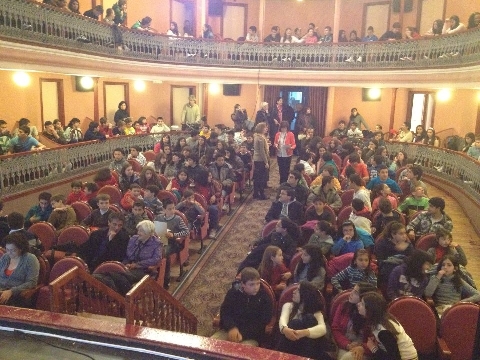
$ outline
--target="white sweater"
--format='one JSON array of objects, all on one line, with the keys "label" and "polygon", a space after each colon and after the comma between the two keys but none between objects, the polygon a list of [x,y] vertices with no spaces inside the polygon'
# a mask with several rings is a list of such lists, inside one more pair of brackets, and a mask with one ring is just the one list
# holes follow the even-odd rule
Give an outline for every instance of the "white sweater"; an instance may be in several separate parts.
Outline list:
[{"label": "white sweater", "polygon": [[[321,311],[319,311],[314,314],[314,317],[317,319],[318,325],[314,326],[315,327],[308,328],[309,332],[308,338],[312,338],[314,339],[322,337],[326,334],[326,325],[324,321],[323,315]],[[293,307],[293,302],[288,302],[283,305],[282,310],[279,321],[279,327],[281,331],[282,328],[287,326]],[[299,314],[297,313],[296,317]]]}]

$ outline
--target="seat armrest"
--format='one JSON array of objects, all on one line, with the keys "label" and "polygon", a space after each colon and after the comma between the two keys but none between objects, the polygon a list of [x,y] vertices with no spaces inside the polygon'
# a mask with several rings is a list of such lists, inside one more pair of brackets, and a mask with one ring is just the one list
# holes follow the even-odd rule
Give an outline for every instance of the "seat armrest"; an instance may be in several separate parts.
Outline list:
[{"label": "seat armrest", "polygon": [[219,313],[213,318],[212,323],[213,327],[217,329],[220,327],[220,315]]},{"label": "seat armrest", "polygon": [[438,352],[441,360],[447,360],[451,359],[451,352],[448,347],[445,341],[445,340],[440,337],[437,337]]}]

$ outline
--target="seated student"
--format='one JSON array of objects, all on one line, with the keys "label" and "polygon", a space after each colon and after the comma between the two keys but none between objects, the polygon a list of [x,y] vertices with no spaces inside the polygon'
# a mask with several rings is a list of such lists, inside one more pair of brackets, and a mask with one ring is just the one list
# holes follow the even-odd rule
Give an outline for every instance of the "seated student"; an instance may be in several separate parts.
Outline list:
[{"label": "seated student", "polygon": [[452,231],[453,227],[452,219],[444,212],[445,204],[444,198],[436,197],[429,198],[429,205],[427,211],[421,213],[412,220],[407,226],[407,233],[410,240],[413,240],[429,233],[434,233],[437,229],[442,228],[448,231]]},{"label": "seated student", "polygon": [[168,245],[166,245],[165,253],[166,259],[166,266],[164,284],[164,288],[168,289],[170,281],[170,269],[171,265],[170,260],[170,255],[178,252],[184,248],[183,238],[189,235],[188,224],[185,224],[183,220],[179,215],[175,214],[175,205],[171,199],[167,199],[163,201],[165,212],[164,213],[156,216],[155,221],[167,223],[167,232],[165,236],[168,240]]},{"label": "seated student", "polygon": [[348,129],[346,127],[346,122],[343,120],[342,119],[339,123],[338,128],[335,129],[329,133],[329,136],[335,137],[340,140],[347,137],[347,133]]},{"label": "seated student", "polygon": [[315,287],[306,282],[301,282],[298,287],[293,293],[292,302],[288,302],[283,305],[279,321],[279,326],[281,335],[276,350],[312,359],[327,359],[331,358],[327,353],[330,349],[330,342],[327,335],[327,327],[322,313],[323,307]]},{"label": "seated student", "polygon": [[388,185],[392,192],[398,194],[402,195],[402,191],[398,185],[395,181],[389,178],[388,167],[385,165],[381,165],[379,166],[378,167],[378,176],[374,178],[369,181],[366,187],[368,190],[372,190],[375,185],[380,184],[384,184]]},{"label": "seated student", "polygon": [[326,166],[322,166],[322,169],[318,176],[312,181],[310,185],[310,188],[313,192],[317,187],[321,186],[323,177],[328,176],[330,176],[334,178],[333,182],[334,189],[338,192],[342,191],[341,190],[341,185],[338,179],[338,173],[337,171],[337,176],[334,176],[336,166],[330,165],[324,165]]},{"label": "seated student", "polygon": [[303,186],[307,188],[308,188],[308,185],[306,179],[306,178],[310,177],[306,174],[305,168],[305,164],[301,162],[298,162],[298,163],[294,165],[293,170],[299,172],[301,175],[301,177],[299,181],[299,185]]},{"label": "seated student", "polygon": [[5,305],[21,307],[30,307],[32,304],[27,300],[20,296],[23,290],[32,289],[37,285],[40,267],[37,257],[33,254],[29,252],[29,246],[28,242],[24,237],[17,233],[13,233],[5,237],[5,245],[6,253],[0,259],[0,304]]},{"label": "seated student", "polygon": [[[379,154],[376,154],[369,159],[367,163],[367,169],[371,180],[374,178],[378,177],[378,174],[381,166],[385,164],[385,160],[383,156]],[[395,172],[388,169],[388,173],[390,178],[394,179],[395,177]]]},{"label": "seated student", "polygon": [[121,120],[119,120],[118,122],[117,120],[116,126],[113,127],[112,132],[113,136],[121,136],[126,135],[125,133],[126,129],[126,125],[125,121]]},{"label": "seated student", "polygon": [[158,32],[152,28],[151,27],[152,20],[148,15],[140,20],[136,21],[132,26],[131,28],[139,31],[143,31],[155,33]]},{"label": "seated student", "polygon": [[247,149],[252,155],[253,156],[254,145],[254,140],[252,131],[247,131],[245,134],[245,136],[246,140],[242,143],[245,144]]},{"label": "seated student", "polygon": [[199,134],[199,136],[203,136],[207,141],[210,138],[211,134],[210,126],[207,124],[205,124],[202,128]]},{"label": "seated student", "polygon": [[349,217],[349,220],[354,223],[356,228],[361,228],[371,234],[371,220],[369,219],[371,214],[369,210],[366,207],[362,200],[357,198],[352,200],[352,211]]},{"label": "seated student", "polygon": [[480,136],[478,135],[476,136],[475,137],[475,142],[470,147],[467,152],[467,154],[477,160],[479,159],[480,155]]},{"label": "seated student", "polygon": [[371,198],[373,198],[374,199],[372,203],[372,214],[376,212],[378,209],[379,203],[381,199],[385,199],[389,201],[391,204],[393,209],[397,209],[398,202],[396,197],[391,195],[391,191],[390,187],[386,184],[378,184],[373,187],[371,194]]},{"label": "seated student", "polygon": [[[22,214],[17,212],[11,212],[7,217],[7,221],[8,231],[6,235],[10,234],[17,233],[27,240],[29,244],[29,246],[37,250],[44,251],[43,246],[39,240],[36,235],[26,230],[23,226],[25,220]],[[0,242],[0,247],[5,247],[5,236]]]},{"label": "seated student", "polygon": [[88,129],[85,133],[84,139],[85,141],[100,140],[105,140],[106,138],[107,137],[103,134],[99,132],[99,123],[94,121],[91,121],[89,125]]},{"label": "seated student", "polygon": [[98,191],[98,186],[93,182],[86,182],[84,186],[84,190],[86,198],[87,203],[93,208],[91,209],[96,209],[98,208],[96,196]]},{"label": "seated student", "polygon": [[127,160],[129,159],[133,159],[139,162],[142,167],[146,165],[147,162],[145,157],[141,151],[141,147],[139,146],[133,146],[130,148],[130,152],[127,158]]},{"label": "seated student", "polygon": [[296,266],[293,279],[294,283],[298,283],[302,281],[308,282],[322,292],[325,286],[326,266],[320,246],[311,244],[306,244],[302,249],[301,261]]},{"label": "seated student", "polygon": [[71,183],[71,188],[72,190],[67,197],[66,202],[67,205],[71,205],[73,202],[80,201],[86,201],[87,199],[85,194],[83,190],[82,189],[83,185],[81,181],[76,180]]},{"label": "seated student", "polygon": [[80,128],[80,120],[77,118],[72,118],[69,123],[64,133],[66,139],[68,143],[72,143],[70,144],[77,143],[83,141],[83,134],[81,129]]},{"label": "seated student", "polygon": [[125,222],[125,218],[122,213],[112,212],[108,212],[107,226],[103,226],[99,229],[92,232],[88,241],[81,245],[79,252],[80,257],[85,260],[90,270],[93,271],[97,266],[106,261],[117,261],[121,262],[125,258],[128,242],[130,237],[124,226]]},{"label": "seated student", "polygon": [[140,175],[139,178],[139,184],[143,190],[144,189],[150,185],[154,185],[158,187],[163,190],[163,186],[160,180],[157,175],[154,167],[149,166],[145,166],[142,170]]},{"label": "seated student", "polygon": [[315,226],[314,232],[309,239],[308,244],[315,245],[319,246],[323,255],[325,256],[329,256],[331,252],[331,248],[333,247],[334,243],[332,236],[330,236],[334,233],[334,228],[331,223],[323,220],[319,220]]},{"label": "seated student", "polygon": [[374,286],[377,286],[377,278],[374,272],[371,268],[371,254],[365,249],[358,249],[355,253],[351,263],[348,267],[334,275],[331,280],[332,285],[339,291],[353,288],[358,282],[366,282]]},{"label": "seated student", "polygon": [[332,248],[332,254],[336,256],[342,255],[348,253],[354,253],[359,249],[363,249],[364,245],[362,241],[358,236],[357,231],[353,222],[349,221],[345,221],[341,226],[339,230],[339,239],[337,240]]},{"label": "seated student", "polygon": [[244,176],[245,166],[243,162],[239,156],[237,155],[236,151],[232,146],[228,146],[225,150],[225,161],[231,166],[234,173],[236,182],[242,181]]},{"label": "seated student", "polygon": [[195,154],[189,154],[189,155],[185,157],[186,163],[186,169],[188,174],[188,178],[195,183],[198,179],[199,176],[201,176],[201,173],[205,173],[209,171],[203,166],[199,164],[199,159],[197,155]]},{"label": "seated student", "polygon": [[135,200],[132,207],[131,212],[127,213],[125,217],[125,222],[124,226],[129,236],[134,236],[137,232],[137,226],[141,221],[145,220],[149,220],[148,216],[145,211],[145,204],[143,200]]},{"label": "seated student", "polygon": [[313,199],[317,196],[324,198],[327,204],[334,210],[339,210],[342,206],[342,201],[338,193],[335,188],[335,181],[339,182],[337,179],[331,176],[323,176],[321,186],[312,189],[312,194],[308,195],[307,204],[308,206],[312,204]]},{"label": "seated student", "polygon": [[115,148],[113,152],[113,156],[114,160],[110,163],[109,168],[109,169],[114,170],[119,174],[121,173],[122,167],[126,164],[128,164],[128,162],[124,157],[124,153],[123,149],[119,148]]},{"label": "seated student", "polygon": [[354,194],[353,199],[358,199],[362,200],[362,201],[368,210],[371,211],[370,192],[369,190],[365,188],[364,183],[363,181],[358,174],[353,174],[351,175],[350,175],[348,183],[349,183],[349,188],[354,190]]},{"label": "seated student", "polygon": [[143,200],[143,198],[141,195],[141,189],[140,185],[134,183],[130,186],[130,190],[125,193],[120,202],[121,207],[126,211],[130,211],[132,208],[135,201],[139,200]]},{"label": "seated student", "polygon": [[215,239],[219,225],[219,210],[218,205],[220,201],[221,197],[221,193],[222,185],[216,180],[212,176],[210,172],[200,174],[200,175],[195,183],[195,192],[202,195],[206,200],[208,205],[209,219],[209,238]]},{"label": "seated student", "polygon": [[361,159],[366,163],[368,163],[371,157],[372,158],[375,154],[376,150],[378,146],[378,141],[374,139],[370,139],[367,146],[362,149],[361,155]]},{"label": "seated student", "polygon": [[51,203],[53,210],[48,220],[56,229],[58,234],[65,228],[69,226],[77,224],[76,213],[72,207],[65,204],[65,196],[62,194],[58,194],[51,197]]},{"label": "seated student", "polygon": [[9,144],[9,153],[16,153],[27,152],[37,150],[41,150],[46,148],[46,146],[42,144],[32,136],[30,134],[30,128],[27,126],[20,126],[18,130],[18,135],[10,139]]},{"label": "seated student", "polygon": [[423,187],[425,196],[428,196],[427,191],[427,187],[425,183],[421,180],[423,173],[422,167],[418,165],[414,165],[410,168],[406,168],[406,177],[410,182],[410,190],[413,191],[417,186],[421,186]]},{"label": "seated student", "polygon": [[135,135],[136,133],[135,129],[133,125],[133,119],[129,118],[125,118],[127,119],[124,119],[125,123],[124,134],[122,135]]},{"label": "seated student", "polygon": [[378,209],[379,212],[377,212],[373,219],[371,230],[373,237],[376,238],[387,225],[388,223],[393,221],[400,222],[400,215],[398,212],[394,212],[390,201],[386,199],[382,198],[379,202]]},{"label": "seated student", "polygon": [[[245,141],[239,146],[239,151],[237,154],[243,162],[245,170],[246,171],[250,174],[250,173],[252,169],[252,154],[248,149]],[[249,175],[248,176],[249,179]]]},{"label": "seated student", "polygon": [[101,117],[99,121],[100,125],[99,126],[99,132],[105,136],[107,138],[113,137],[112,130],[112,124],[108,122],[108,121],[105,117]]},{"label": "seated student", "polygon": [[428,297],[433,297],[435,307],[439,316],[443,315],[444,311],[456,303],[461,301],[466,302],[480,302],[480,292],[469,284],[466,280],[460,268],[460,265],[457,258],[452,255],[445,255],[437,265],[436,274],[431,275],[429,282],[423,294]]},{"label": "seated student", "polygon": [[265,221],[269,222],[273,220],[277,220],[285,216],[297,224],[300,225],[304,223],[303,209],[303,205],[299,202],[295,200],[295,189],[281,189],[279,199],[273,202],[265,217]]},{"label": "seated student", "polygon": [[42,135],[46,137],[48,139],[58,144],[62,145],[67,143],[65,139],[59,135],[55,129],[52,121],[47,121],[43,124],[45,129],[42,133]]},{"label": "seated student", "polygon": [[7,122],[4,120],[0,120],[0,155],[3,155],[8,153],[9,146],[9,142],[12,136],[11,136],[10,132],[7,128]]},{"label": "seated student", "polygon": [[179,169],[175,176],[166,187],[166,190],[170,190],[176,195],[178,199],[181,199],[183,195],[184,191],[188,189],[191,183],[191,179],[189,177],[187,169],[184,167],[180,169]]},{"label": "seated student", "polygon": [[308,221],[315,220],[319,221],[323,220],[329,222],[330,224],[334,224],[336,220],[334,215],[329,211],[325,211],[325,205],[327,205],[326,200],[321,196],[315,196],[313,200],[313,207],[310,207],[305,213],[305,220]]},{"label": "seated student", "polygon": [[263,279],[271,286],[278,298],[283,290],[286,288],[286,282],[290,279],[292,275],[288,268],[285,266],[282,251],[279,247],[275,246],[268,246],[265,250],[258,270],[261,277]]},{"label": "seated student", "polygon": [[391,300],[401,296],[415,296],[423,299],[424,291],[429,281],[429,277],[428,272],[431,268],[433,263],[433,259],[426,251],[415,249],[409,257],[407,257],[404,263],[395,267],[390,274],[388,281],[387,294],[388,299]]},{"label": "seated student", "polygon": [[103,15],[103,7],[102,5],[98,5],[93,8],[89,10],[85,11],[83,15],[90,18],[97,20],[99,20],[99,17]]},{"label": "seated student", "polygon": [[210,171],[214,179],[218,180],[222,185],[222,196],[224,197],[224,201],[223,210],[228,213],[230,209],[230,198],[229,196],[233,189],[233,184],[235,180],[235,176],[231,166],[225,161],[225,154],[219,151],[215,157],[215,160],[209,168],[209,172]]},{"label": "seated student", "polygon": [[47,192],[41,192],[38,197],[38,204],[31,207],[25,216],[25,221],[24,225],[27,229],[33,224],[42,221],[47,221],[53,209],[51,205],[51,194]]},{"label": "seated student", "polygon": [[332,167],[332,171],[330,175],[333,176],[338,179],[339,175],[338,168],[332,157],[332,153],[328,151],[325,151],[321,156],[323,163],[322,165],[318,167],[318,174],[322,174],[323,170],[327,167]]},{"label": "seated student", "polygon": [[186,189],[183,194],[183,200],[177,204],[176,209],[184,213],[189,223],[190,230],[195,229],[197,232],[201,226],[201,222],[198,218],[198,216],[202,215],[206,212],[199,203],[195,201],[195,196],[193,191],[189,189]]},{"label": "seated student", "polygon": [[369,175],[366,164],[360,161],[360,157],[358,153],[353,153],[348,156],[348,158],[349,158],[347,166],[344,167],[341,174],[341,177],[345,178],[346,176],[345,174],[347,170],[347,168],[352,167],[355,171],[355,173],[359,175],[365,182],[369,181]]},{"label": "seated student", "polygon": [[442,228],[438,228],[435,233],[436,237],[436,246],[428,249],[427,253],[432,256],[434,263],[438,264],[443,257],[448,254],[454,256],[458,261],[459,265],[463,266],[467,266],[467,259],[464,251],[461,246],[457,243],[453,241],[452,233]]},{"label": "seated student", "polygon": [[295,199],[303,205],[306,204],[307,199],[309,192],[308,188],[300,184],[300,180],[302,179],[302,175],[296,171],[290,171],[286,182],[281,184],[278,190],[278,196],[280,191],[284,189],[293,189],[295,192],[295,196],[294,194]]},{"label": "seated student", "polygon": [[139,182],[139,174],[135,173],[132,166],[127,162],[128,163],[124,164],[120,173],[119,181],[119,185],[120,189],[123,193],[127,192],[132,184],[138,184]]},{"label": "seated student", "polygon": [[81,223],[81,225],[89,227],[98,228],[102,228],[108,226],[108,221],[109,217],[112,212],[109,207],[110,203],[110,196],[107,194],[101,194],[96,197],[97,209],[93,210]]},{"label": "seated student", "polygon": [[161,117],[157,117],[157,123],[150,129],[150,133],[152,134],[156,134],[168,132],[171,130],[169,126],[165,124],[163,117],[159,116]]},{"label": "seated student", "polygon": [[155,214],[153,215],[158,215],[162,212],[164,211],[163,205],[161,201],[157,198],[158,192],[159,194],[160,189],[158,186],[154,185],[149,185],[144,189],[144,193],[143,200],[144,202],[146,207],[150,209]]},{"label": "seated student", "polygon": [[366,344],[368,332],[365,326],[365,321],[358,313],[357,304],[361,301],[361,297],[364,293],[377,291],[377,287],[365,282],[358,282],[353,288],[349,295],[348,299],[337,307],[332,320],[332,335],[338,348],[337,360],[366,359]]},{"label": "seated student", "polygon": [[191,149],[195,148],[198,144],[199,132],[198,130],[192,130],[191,132],[190,130],[190,135],[189,137],[185,139],[186,146],[187,146]]},{"label": "seated student", "polygon": [[418,211],[427,210],[429,206],[429,199],[424,194],[424,188],[421,186],[416,186],[413,191],[411,195],[406,198],[398,207],[398,211],[403,212],[408,218],[414,214]]},{"label": "seated student", "polygon": [[352,121],[349,126],[350,127],[347,132],[347,136],[349,140],[363,138],[363,134],[361,130],[358,128],[356,123]]},{"label": "seated student", "polygon": [[222,304],[220,310],[220,330],[215,333],[212,338],[224,340],[248,345],[257,346],[261,343],[264,336],[265,327],[271,319],[273,311],[272,302],[261,286],[260,281],[260,275],[256,269],[248,267],[242,270],[240,274],[240,281],[236,281],[232,284],[232,288],[228,291]]},{"label": "seated student", "polygon": [[96,174],[93,179],[93,180],[99,189],[106,185],[110,185],[115,186],[117,185],[117,181],[116,179],[112,174],[110,169],[106,167],[98,170]]}]

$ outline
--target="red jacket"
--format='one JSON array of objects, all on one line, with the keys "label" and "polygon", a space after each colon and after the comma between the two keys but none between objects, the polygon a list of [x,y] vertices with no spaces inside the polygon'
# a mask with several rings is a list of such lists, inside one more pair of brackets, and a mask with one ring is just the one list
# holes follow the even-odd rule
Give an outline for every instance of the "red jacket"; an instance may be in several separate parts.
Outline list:
[{"label": "red jacket", "polygon": [[[286,136],[285,141],[285,145],[290,145],[290,148],[286,148],[287,156],[291,156],[293,155],[293,151],[296,147],[295,139],[293,133],[289,131],[288,130]],[[279,143],[280,132],[277,132],[275,136],[274,143],[275,147],[278,149]],[[277,150],[277,155],[278,153],[278,151]]]},{"label": "red jacket", "polygon": [[67,205],[71,205],[73,202],[80,201],[87,201],[87,199],[86,195],[83,190],[78,193],[73,193],[73,191],[69,193],[68,197],[67,195],[66,203]]},{"label": "red jacket", "polygon": [[99,189],[106,185],[109,185],[118,186],[118,184],[116,178],[113,176],[111,176],[111,178],[107,180],[101,181],[97,181],[95,182]]}]

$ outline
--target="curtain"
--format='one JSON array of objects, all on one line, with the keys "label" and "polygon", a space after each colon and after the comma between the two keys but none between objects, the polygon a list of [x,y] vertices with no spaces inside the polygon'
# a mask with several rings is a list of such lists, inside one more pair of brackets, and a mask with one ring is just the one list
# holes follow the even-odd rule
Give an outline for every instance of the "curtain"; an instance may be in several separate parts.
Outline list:
[{"label": "curtain", "polygon": [[280,86],[265,86],[264,95],[264,100],[262,101],[268,102],[269,106],[269,111],[271,111],[271,110],[276,103],[276,99],[280,96],[280,92],[282,91],[282,87]]},{"label": "curtain", "polygon": [[326,112],[327,108],[328,88],[326,87],[309,87],[307,105],[311,107],[312,112],[313,116],[317,119],[317,128],[321,137],[325,136],[325,132]]}]

